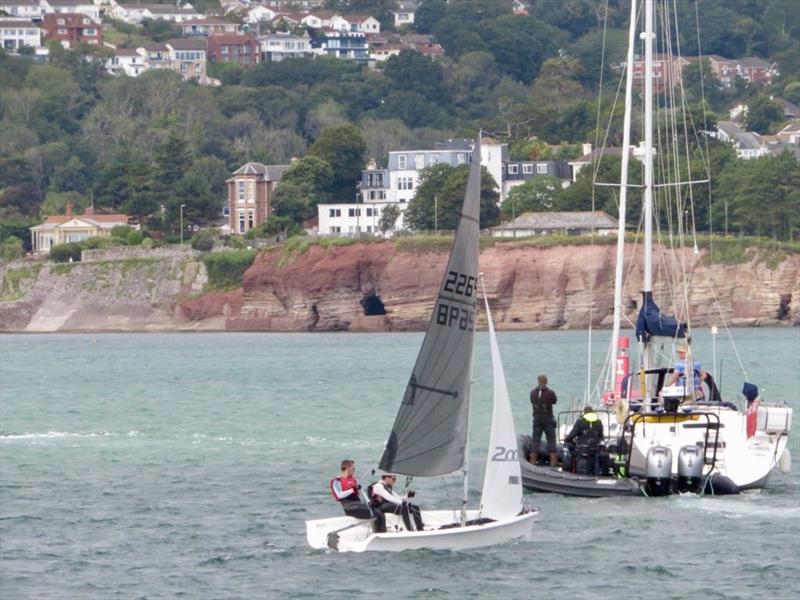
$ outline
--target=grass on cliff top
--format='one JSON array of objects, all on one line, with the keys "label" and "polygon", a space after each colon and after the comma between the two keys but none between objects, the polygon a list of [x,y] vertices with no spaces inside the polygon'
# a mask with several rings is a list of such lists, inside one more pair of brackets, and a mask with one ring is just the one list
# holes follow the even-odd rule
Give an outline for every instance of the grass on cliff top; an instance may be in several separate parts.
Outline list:
[{"label": "grass on cliff top", "polygon": [[6,270],[0,289],[0,301],[14,301],[23,298],[25,294],[24,289],[26,282],[35,281],[38,276],[42,266],[41,264]]},{"label": "grass on cliff top", "polygon": [[353,245],[357,243],[372,243],[386,241],[382,238],[362,238],[328,237],[316,238],[305,236],[296,236],[288,239],[279,246],[281,254],[278,264],[280,268],[286,267],[297,258],[307,252],[309,248],[315,245],[319,245],[323,248],[329,248]]},{"label": "grass on cliff top", "polygon": [[257,251],[242,249],[219,252],[207,252],[200,257],[206,267],[209,280],[205,291],[223,291],[242,287],[244,272],[252,265]]}]

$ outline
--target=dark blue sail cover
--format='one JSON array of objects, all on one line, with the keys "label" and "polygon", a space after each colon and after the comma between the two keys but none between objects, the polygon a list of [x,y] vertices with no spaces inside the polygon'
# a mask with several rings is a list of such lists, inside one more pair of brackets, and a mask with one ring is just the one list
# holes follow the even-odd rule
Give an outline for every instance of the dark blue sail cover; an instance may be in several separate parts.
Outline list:
[{"label": "dark blue sail cover", "polygon": [[649,342],[650,338],[654,336],[677,338],[681,338],[686,337],[687,329],[687,325],[679,323],[674,317],[662,314],[658,306],[653,299],[652,292],[643,292],[643,303],[638,316],[636,327],[636,336],[639,341],[645,343]]}]

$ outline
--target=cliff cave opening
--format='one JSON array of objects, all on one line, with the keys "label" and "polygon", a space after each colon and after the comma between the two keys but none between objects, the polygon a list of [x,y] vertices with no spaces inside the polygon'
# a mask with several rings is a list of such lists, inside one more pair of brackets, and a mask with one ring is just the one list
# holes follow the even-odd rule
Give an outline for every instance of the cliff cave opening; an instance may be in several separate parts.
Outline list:
[{"label": "cliff cave opening", "polygon": [[361,300],[360,303],[363,308],[365,316],[370,316],[385,315],[386,312],[384,304],[380,297],[373,293],[365,295]]}]

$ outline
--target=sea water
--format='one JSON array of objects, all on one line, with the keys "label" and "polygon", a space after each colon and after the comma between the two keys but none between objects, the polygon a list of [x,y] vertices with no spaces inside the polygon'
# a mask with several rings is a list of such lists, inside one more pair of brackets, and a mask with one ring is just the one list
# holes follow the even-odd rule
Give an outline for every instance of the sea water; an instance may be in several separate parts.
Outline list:
[{"label": "sea water", "polygon": [[[789,446],[796,462],[790,475],[774,473],[766,490],[729,497],[697,497],[581,499],[526,493],[526,502],[542,510],[532,540],[466,552],[413,551],[396,554],[339,555],[306,546],[304,520],[341,514],[327,488],[343,457],[356,460],[359,480],[368,484],[390,430],[423,335],[417,334],[242,334],[0,335],[0,599],[27,598],[486,598],[798,598],[800,591],[800,418],[796,418]],[[563,409],[583,402],[589,364],[594,372],[602,364],[610,333],[594,332],[590,357],[588,332],[512,332],[498,334],[518,431],[530,429],[529,391],[538,373],[546,373]],[[800,411],[800,329],[733,329],[734,352],[723,330],[715,347],[708,331],[695,332],[695,356],[716,376],[726,397],[738,398],[744,379],[757,383],[768,400],[784,400]],[[477,335],[470,447],[472,504],[477,504],[488,437],[491,383],[486,333]],[[414,480],[421,507],[458,507],[461,490],[460,478]]]}]

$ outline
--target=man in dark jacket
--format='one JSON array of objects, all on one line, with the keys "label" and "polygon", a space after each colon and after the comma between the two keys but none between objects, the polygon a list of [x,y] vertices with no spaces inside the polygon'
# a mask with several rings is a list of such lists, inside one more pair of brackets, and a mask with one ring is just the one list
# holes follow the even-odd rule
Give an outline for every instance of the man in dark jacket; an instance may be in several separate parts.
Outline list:
[{"label": "man in dark jacket", "polygon": [[600,457],[600,444],[604,438],[603,426],[599,416],[590,405],[583,409],[582,416],[577,419],[569,433],[565,438],[565,443],[572,445],[571,452],[577,459],[576,472],[580,474],[600,475],[602,461]]},{"label": "man in dark jacket", "polygon": [[558,401],[555,393],[547,387],[547,375],[538,375],[538,386],[531,391],[530,395],[533,411],[533,427],[531,449],[529,459],[532,464],[537,464],[542,433],[546,436],[548,453],[551,467],[556,467],[558,459],[556,448],[556,423],[553,413],[553,405]]}]

